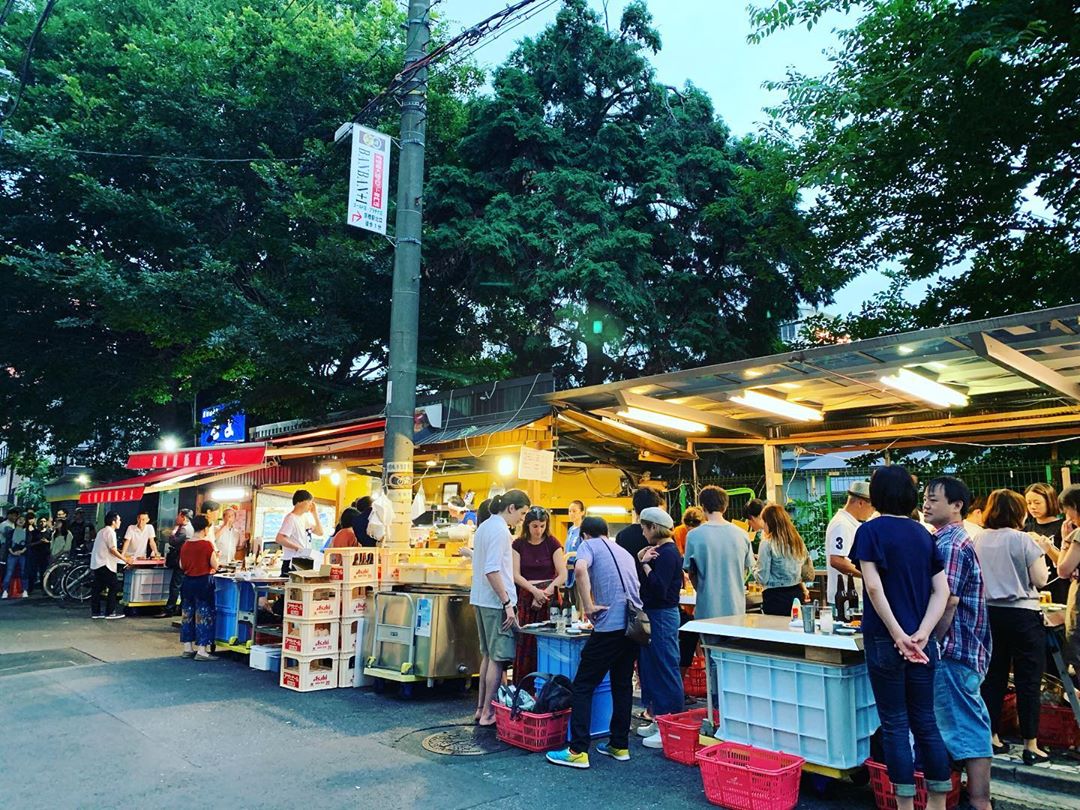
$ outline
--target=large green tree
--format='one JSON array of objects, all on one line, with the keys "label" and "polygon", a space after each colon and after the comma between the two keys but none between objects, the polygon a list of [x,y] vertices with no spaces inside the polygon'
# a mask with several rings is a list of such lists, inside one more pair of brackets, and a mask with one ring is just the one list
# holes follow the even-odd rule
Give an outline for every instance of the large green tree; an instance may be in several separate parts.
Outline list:
[{"label": "large green tree", "polygon": [[456,161],[433,169],[428,193],[430,230],[428,262],[432,276],[452,278],[473,305],[492,352],[504,354],[512,368],[527,371],[554,368],[561,383],[598,383],[607,379],[750,355],[773,348],[778,323],[793,315],[799,298],[816,302],[836,284],[832,277],[808,270],[803,253],[805,230],[781,146],[732,136],[705,94],[690,83],[680,90],[660,85],[648,60],[662,45],[643,2],[628,3],[617,29],[608,31],[584,0],[567,0],[551,27],[523,43],[494,74],[493,93],[470,103],[467,133],[456,150]]},{"label": "large green tree", "polygon": [[[799,137],[794,173],[816,191],[810,214],[815,237],[812,258],[823,271],[851,275],[873,268],[887,268],[895,279],[891,289],[854,318],[832,323],[822,334],[847,330],[853,337],[1073,302],[1080,263],[1080,19],[1074,0],[779,0],[753,10],[758,39],[782,27],[818,24],[827,12],[846,11],[850,15],[826,76],[808,76],[793,72],[775,85],[787,93],[777,112],[775,132],[783,143],[794,133]],[[910,282],[934,278],[946,272],[917,304],[905,305],[900,295]]]},{"label": "large green tree", "polygon": [[[89,457],[117,457],[164,425],[188,431],[195,404],[237,400],[266,419],[314,415],[379,399],[377,382],[385,368],[392,248],[386,239],[345,226],[348,153],[331,145],[331,134],[392,79],[402,60],[402,10],[391,0],[318,0],[293,4],[259,0],[177,0],[173,2],[79,0],[58,4],[35,44],[22,101],[5,123],[0,149],[0,267],[4,314],[0,324],[0,437],[18,448],[46,443],[61,452],[90,440]],[[442,72],[432,80],[429,151],[436,157],[461,129],[461,101],[476,73],[464,68]],[[456,339],[455,318],[427,319],[424,350],[429,366],[468,369],[469,349]],[[43,3],[18,4],[2,28],[0,58],[17,73]],[[395,132],[391,110],[384,120],[367,122]]]}]

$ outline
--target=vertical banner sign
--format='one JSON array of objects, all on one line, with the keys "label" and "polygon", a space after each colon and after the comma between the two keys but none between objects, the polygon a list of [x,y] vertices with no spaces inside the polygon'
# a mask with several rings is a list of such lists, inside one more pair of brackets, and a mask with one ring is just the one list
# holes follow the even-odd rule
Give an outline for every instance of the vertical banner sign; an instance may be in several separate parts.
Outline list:
[{"label": "vertical banner sign", "polygon": [[386,235],[387,227],[388,186],[391,136],[353,124],[352,156],[350,176],[347,224]]}]

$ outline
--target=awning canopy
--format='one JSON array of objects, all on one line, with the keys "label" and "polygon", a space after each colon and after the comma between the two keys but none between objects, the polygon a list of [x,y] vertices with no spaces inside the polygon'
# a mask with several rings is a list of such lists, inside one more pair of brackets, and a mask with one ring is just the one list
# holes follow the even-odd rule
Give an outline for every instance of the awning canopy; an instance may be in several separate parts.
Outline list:
[{"label": "awning canopy", "polygon": [[116,481],[106,485],[88,488],[80,493],[79,502],[86,504],[95,504],[129,502],[141,500],[147,489],[155,486],[159,489],[168,487],[161,484],[170,485],[198,475],[203,470],[193,467],[187,467],[178,469],[160,470],[136,477]]},{"label": "awning canopy", "polygon": [[159,450],[141,451],[130,454],[126,467],[133,470],[148,469],[178,469],[182,468],[205,469],[247,466],[264,463],[267,453],[266,443],[247,443],[241,444],[183,448],[167,452]]},{"label": "awning canopy", "polygon": [[[1080,434],[1080,303],[1051,309],[819,347],[557,392],[547,397],[580,437],[601,432],[608,441],[622,440],[640,448],[647,446],[640,436],[616,435],[618,429],[645,432],[652,440],[670,441],[686,451],[710,444],[738,446],[784,445],[856,447],[866,451],[891,446],[924,446],[972,436],[990,442],[1049,435],[1066,436]],[[914,375],[962,396],[956,406],[936,404],[882,380]],[[766,395],[765,403],[800,405],[819,416],[806,422],[751,406],[746,393]]]}]

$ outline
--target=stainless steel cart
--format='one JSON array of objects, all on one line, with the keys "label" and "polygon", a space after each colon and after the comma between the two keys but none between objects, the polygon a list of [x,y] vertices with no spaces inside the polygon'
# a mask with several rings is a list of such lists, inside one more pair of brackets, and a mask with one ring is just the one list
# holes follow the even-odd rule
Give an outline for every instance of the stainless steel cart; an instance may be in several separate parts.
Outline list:
[{"label": "stainless steel cart", "polygon": [[464,590],[450,587],[417,586],[388,592],[380,592],[375,595],[374,622],[371,654],[365,663],[364,674],[376,678],[408,684],[424,681],[430,686],[439,681],[451,679],[471,679],[478,671],[481,658],[474,611]]}]

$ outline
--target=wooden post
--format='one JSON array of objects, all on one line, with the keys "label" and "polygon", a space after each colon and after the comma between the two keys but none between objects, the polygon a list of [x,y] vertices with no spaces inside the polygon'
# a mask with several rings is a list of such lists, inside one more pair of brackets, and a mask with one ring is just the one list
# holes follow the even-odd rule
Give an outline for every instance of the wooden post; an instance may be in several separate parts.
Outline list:
[{"label": "wooden post", "polygon": [[782,505],[786,502],[784,491],[782,460],[782,452],[779,446],[767,445],[763,447],[764,455],[766,500]]}]

